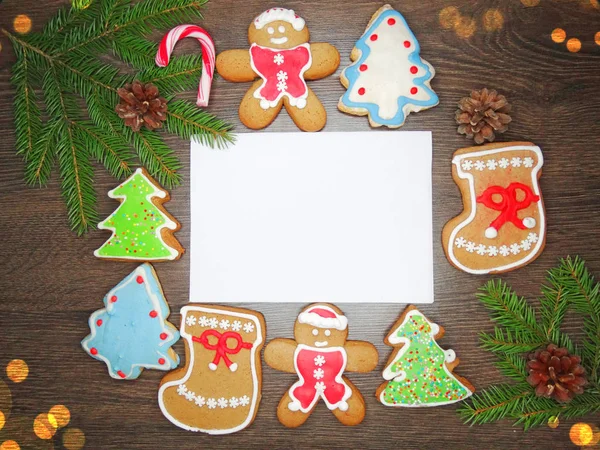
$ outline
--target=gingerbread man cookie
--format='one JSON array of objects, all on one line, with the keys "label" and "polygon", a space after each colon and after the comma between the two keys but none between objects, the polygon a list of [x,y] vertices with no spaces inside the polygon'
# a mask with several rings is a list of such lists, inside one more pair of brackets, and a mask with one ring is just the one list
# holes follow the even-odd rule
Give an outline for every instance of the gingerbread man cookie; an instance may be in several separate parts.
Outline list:
[{"label": "gingerbread man cookie", "polygon": [[266,347],[264,357],[267,364],[273,368],[281,371],[298,374],[299,380],[293,384],[280,401],[277,412],[278,418],[283,425],[293,428],[300,426],[306,421],[316,406],[321,398],[340,422],[346,425],[358,425],[365,417],[365,402],[359,390],[344,376],[344,372],[368,372],[374,369],[378,362],[378,352],[371,343],[360,341],[347,341],[348,332],[347,319],[337,307],[327,304],[312,304],[303,310],[296,321],[294,328],[295,339],[274,339]]},{"label": "gingerbread man cookie", "polygon": [[259,77],[245,95],[239,107],[239,116],[243,124],[252,129],[260,129],[266,127],[273,121],[284,106],[297,126],[304,131],[319,131],[325,126],[327,117],[325,109],[313,91],[307,86],[306,81],[320,79],[332,74],[339,67],[340,59],[338,51],[333,45],[326,43],[309,43],[309,32],[304,20],[291,10],[283,8],[271,8],[256,17],[250,26],[248,32],[249,50],[238,49],[225,51],[218,55],[216,62],[216,70],[224,79],[234,82],[250,82]]}]

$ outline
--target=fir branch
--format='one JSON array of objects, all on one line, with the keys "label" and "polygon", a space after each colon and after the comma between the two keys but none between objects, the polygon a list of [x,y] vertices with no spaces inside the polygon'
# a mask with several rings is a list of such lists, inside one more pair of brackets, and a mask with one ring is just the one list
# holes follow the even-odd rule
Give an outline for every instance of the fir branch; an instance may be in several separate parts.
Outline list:
[{"label": "fir branch", "polygon": [[546,339],[544,332],[538,324],[534,308],[529,305],[525,299],[516,295],[510,288],[510,287],[500,280],[496,282],[492,280],[481,288],[477,296],[491,311],[492,319],[500,325],[511,329],[519,333],[523,336],[528,336],[542,340]]},{"label": "fir branch", "polygon": [[150,42],[132,33],[124,32],[116,35],[112,42],[112,50],[113,54],[135,68],[139,69],[148,68],[156,68],[155,57],[158,47],[155,43]]},{"label": "fir branch", "polygon": [[14,67],[11,81],[16,88],[16,93],[14,102],[17,154],[23,155],[24,160],[28,161],[34,151],[34,145],[40,136],[42,125],[41,113],[36,103],[36,95],[31,84],[32,75],[28,58],[28,50],[21,46],[18,51],[19,53],[19,59]]},{"label": "fir branch", "polygon": [[40,139],[36,143],[32,150],[30,156],[26,162],[25,175],[26,184],[43,186],[47,183],[55,158],[56,143],[60,129],[60,123],[53,123],[47,123],[43,126]]},{"label": "fir branch", "polygon": [[559,404],[553,400],[543,397],[532,396],[527,402],[525,402],[521,411],[517,411],[511,418],[517,419],[513,425],[522,425],[525,431],[536,426],[547,423],[550,418],[554,416],[557,416],[565,410],[566,406]]},{"label": "fir branch", "polygon": [[59,39],[61,35],[73,27],[92,20],[98,9],[101,2],[96,1],[86,8],[62,8],[57,11],[56,15],[47,22],[43,29],[41,34],[45,39],[50,40]]},{"label": "fir branch", "polygon": [[546,278],[548,284],[542,285],[542,296],[540,300],[542,321],[546,336],[550,341],[560,327],[568,306],[568,301],[565,289],[560,280],[561,276],[560,272],[560,268],[556,268],[549,271]]},{"label": "fir branch", "polygon": [[522,331],[515,331],[511,332],[510,329],[503,329],[495,326],[494,336],[484,332],[480,332],[480,343],[483,348],[494,353],[517,354],[527,353],[537,349],[549,343],[545,338],[541,338]]},{"label": "fir branch", "polygon": [[181,176],[177,171],[181,168],[181,164],[174,154],[172,149],[164,143],[159,134],[146,130],[142,130],[138,133],[131,133],[130,137],[141,161],[151,175],[168,188],[179,185],[181,181]]},{"label": "fir branch", "polygon": [[457,410],[464,422],[473,425],[477,424],[490,423],[515,414],[523,409],[523,406],[534,394],[529,386],[525,384],[519,384],[514,386],[503,384],[504,385],[493,386],[479,393],[473,395],[470,402],[463,402]]},{"label": "fir branch", "polygon": [[511,354],[497,354],[500,360],[496,364],[501,373],[505,376],[519,382],[524,382],[528,374],[525,359],[521,355]]},{"label": "fir branch", "polygon": [[137,77],[141,82],[155,84],[159,90],[168,96],[178,92],[194,89],[198,88],[199,79],[202,72],[202,60],[201,56],[191,55],[184,55],[170,61],[170,64],[166,67],[153,67],[145,69],[139,72]]},{"label": "fir branch", "polygon": [[192,139],[196,142],[213,147],[215,144],[218,148],[222,148],[235,140],[229,133],[232,127],[221,120],[201,109],[199,109],[190,103],[182,101],[171,101],[168,106],[166,125],[166,129],[170,132],[178,135],[183,139],[188,140]]}]

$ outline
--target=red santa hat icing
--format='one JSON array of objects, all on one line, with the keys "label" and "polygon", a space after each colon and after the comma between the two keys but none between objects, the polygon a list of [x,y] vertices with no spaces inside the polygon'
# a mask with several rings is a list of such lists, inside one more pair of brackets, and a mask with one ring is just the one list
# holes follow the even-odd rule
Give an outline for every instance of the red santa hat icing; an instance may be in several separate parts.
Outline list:
[{"label": "red santa hat icing", "polygon": [[271,8],[261,14],[254,19],[254,24],[256,29],[261,29],[268,23],[279,20],[290,23],[296,31],[301,31],[305,25],[305,21],[292,10],[283,8]]},{"label": "red santa hat icing", "polygon": [[347,318],[343,315],[337,313],[329,307],[322,305],[311,307],[300,314],[298,318],[298,323],[307,324],[320,328],[333,328],[341,331],[347,329]]}]

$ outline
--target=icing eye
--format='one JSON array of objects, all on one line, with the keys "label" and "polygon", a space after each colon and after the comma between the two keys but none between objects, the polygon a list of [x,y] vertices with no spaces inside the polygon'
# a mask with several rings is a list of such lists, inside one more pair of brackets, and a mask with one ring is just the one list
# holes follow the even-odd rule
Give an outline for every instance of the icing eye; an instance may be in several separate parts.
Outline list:
[{"label": "icing eye", "polygon": [[281,24],[278,28],[278,30],[280,33],[284,33],[285,31],[285,27],[282,25]]},{"label": "icing eye", "polygon": [[318,335],[318,331],[317,329],[313,329],[312,332],[313,335],[316,336]]},{"label": "icing eye", "polygon": [[324,333],[325,335],[326,336],[330,336],[331,334],[331,332],[328,328],[327,331],[326,329]]},{"label": "icing eye", "polygon": [[268,27],[267,30],[268,34],[272,34],[274,33],[274,29],[272,27]]}]

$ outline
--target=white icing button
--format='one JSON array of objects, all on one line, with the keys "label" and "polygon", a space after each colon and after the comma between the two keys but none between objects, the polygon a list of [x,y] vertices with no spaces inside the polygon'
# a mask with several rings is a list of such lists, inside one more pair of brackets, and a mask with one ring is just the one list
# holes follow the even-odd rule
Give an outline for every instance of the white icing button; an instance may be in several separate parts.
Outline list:
[{"label": "white icing button", "polygon": [[234,363],[230,365],[229,368],[231,372],[235,372],[236,371],[238,367],[237,363]]},{"label": "white icing button", "polygon": [[348,403],[344,401],[340,402],[340,403],[338,407],[340,411],[347,411],[349,407]]},{"label": "white icing button", "polygon": [[295,401],[288,403],[288,409],[290,409],[292,411],[298,411],[300,408],[300,403],[296,401]]},{"label": "white icing button", "polygon": [[298,99],[296,105],[295,105],[298,109],[302,109],[306,106],[307,102],[306,99],[302,98],[300,99]]},{"label": "white icing button", "polygon": [[485,230],[485,237],[489,239],[493,239],[497,237],[498,236],[498,232],[494,227],[490,227]]},{"label": "white icing button", "polygon": [[269,109],[270,106],[268,100],[265,99],[261,99],[260,102],[260,107],[265,110]]},{"label": "white icing button", "polygon": [[449,363],[453,362],[456,359],[456,355],[454,351],[450,349],[444,352],[445,354],[445,361]]},{"label": "white icing button", "polygon": [[534,218],[530,217],[527,217],[523,219],[523,225],[529,229],[531,229],[535,227],[536,225],[536,221]]},{"label": "white icing button", "polygon": [[211,370],[216,371],[217,367],[216,364],[215,364],[211,362],[208,366]]}]

